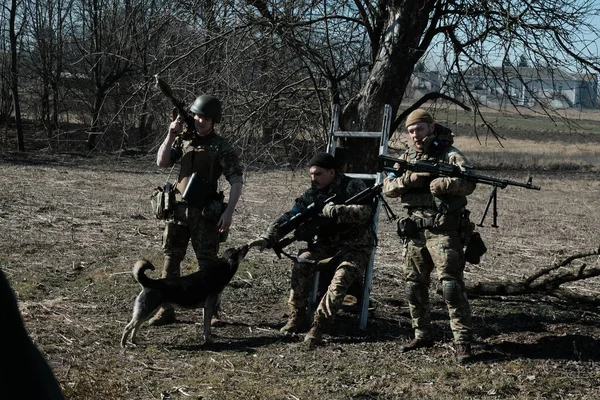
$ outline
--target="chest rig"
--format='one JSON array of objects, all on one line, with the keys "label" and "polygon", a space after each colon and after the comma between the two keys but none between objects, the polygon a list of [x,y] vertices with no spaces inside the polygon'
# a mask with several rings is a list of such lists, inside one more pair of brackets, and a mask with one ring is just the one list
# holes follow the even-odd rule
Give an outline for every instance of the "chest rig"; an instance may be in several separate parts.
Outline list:
[{"label": "chest rig", "polygon": [[[325,227],[319,232],[319,241],[325,243],[338,242],[350,242],[356,239],[356,232],[361,231],[355,223],[343,223],[337,222]],[[348,188],[351,178],[346,175],[342,175],[341,178],[337,179],[327,192],[319,194],[324,197],[321,201],[335,194],[333,201],[334,204],[344,204],[347,199],[351,197],[348,193]]]},{"label": "chest rig", "polygon": [[217,183],[219,178],[223,171],[219,161],[219,154],[221,150],[220,144],[214,140],[214,133],[205,138],[195,138],[188,141],[184,141],[182,148],[181,165],[177,187],[179,194],[178,200],[182,200],[181,195],[185,193],[192,180],[195,185],[202,185],[199,189],[208,198],[215,198],[217,195]]},{"label": "chest rig", "polygon": [[[409,210],[409,214],[414,210],[426,211],[441,214],[457,212],[467,205],[467,201],[466,197],[449,195],[433,196],[430,192],[429,184],[425,184],[423,187],[413,188],[407,193],[402,196],[402,205]],[[426,160],[428,161],[449,163],[449,154],[453,148],[450,144],[442,142],[438,145],[434,142],[432,148],[426,153],[417,152],[412,146],[407,152],[407,161],[413,161]]]}]

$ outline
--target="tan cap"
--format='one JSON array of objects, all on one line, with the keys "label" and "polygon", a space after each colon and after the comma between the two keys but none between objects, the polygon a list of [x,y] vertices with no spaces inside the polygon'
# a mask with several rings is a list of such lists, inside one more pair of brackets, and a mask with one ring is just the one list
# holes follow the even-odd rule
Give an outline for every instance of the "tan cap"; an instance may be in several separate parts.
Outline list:
[{"label": "tan cap", "polygon": [[433,116],[428,112],[422,109],[416,109],[410,113],[406,119],[406,127],[408,127],[416,123],[420,122],[433,123],[434,121]]}]

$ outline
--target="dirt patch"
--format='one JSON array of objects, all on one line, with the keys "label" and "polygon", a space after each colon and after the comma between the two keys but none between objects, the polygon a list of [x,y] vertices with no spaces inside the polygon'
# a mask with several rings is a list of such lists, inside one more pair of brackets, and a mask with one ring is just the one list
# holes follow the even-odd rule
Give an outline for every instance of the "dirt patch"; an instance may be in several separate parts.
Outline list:
[{"label": "dirt patch", "polygon": [[[308,351],[298,338],[282,338],[277,331],[285,320],[290,265],[269,252],[250,252],[224,296],[224,326],[213,329],[216,343],[209,347],[201,346],[200,312],[179,312],[180,323],[164,327],[142,327],[137,348],[122,350],[119,346],[120,335],[131,314],[132,302],[139,289],[131,276],[131,267],[140,256],[161,264],[162,223],[150,215],[149,196],[153,188],[165,182],[168,172],[155,168],[153,155],[125,157],[76,157],[69,155],[2,154],[1,158],[0,220],[3,233],[0,245],[0,264],[17,294],[25,323],[33,339],[49,360],[67,396],[73,399],[150,399],[167,398],[224,399],[338,399],[563,398],[594,399],[600,389],[600,317],[599,310],[542,296],[471,298],[476,336],[476,362],[463,367],[454,364],[451,334],[442,300],[432,289],[436,347],[403,355],[397,351],[398,344],[412,335],[399,267],[401,253],[393,225],[382,216],[372,293],[373,310],[365,332],[358,330],[358,315],[343,311],[324,346]],[[539,173],[534,177],[542,192],[513,188],[499,191],[499,228],[491,228],[489,217],[481,231],[489,250],[480,265],[467,267],[466,280],[517,279],[570,254],[598,248],[600,182],[594,173]],[[293,199],[306,188],[308,177],[305,172],[249,172],[227,246],[242,244],[262,233],[269,222],[292,205]],[[479,187],[469,201],[475,220],[481,216],[490,188]],[[600,294],[600,281],[595,278],[569,287],[590,294]],[[184,265],[187,272],[196,268],[191,248]],[[598,259],[589,259],[583,261],[598,268]],[[521,180],[517,170],[506,178]],[[398,212],[398,203],[389,203]]]}]

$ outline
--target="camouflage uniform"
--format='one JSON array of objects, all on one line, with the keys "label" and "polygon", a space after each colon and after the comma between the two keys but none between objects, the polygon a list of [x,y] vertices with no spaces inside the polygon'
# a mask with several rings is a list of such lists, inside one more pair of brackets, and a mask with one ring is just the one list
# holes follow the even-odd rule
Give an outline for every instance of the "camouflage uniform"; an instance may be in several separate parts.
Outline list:
[{"label": "camouflage uniform", "polygon": [[[227,140],[213,132],[204,137],[195,136],[191,139],[177,138],[171,147],[171,159],[175,162],[181,160],[181,167],[178,179],[176,201],[172,218],[167,221],[163,236],[163,248],[165,256],[172,259],[177,264],[183,260],[190,240],[200,267],[217,256],[219,248],[219,233],[217,225],[223,209],[223,194],[216,191],[218,178],[223,174],[231,186],[235,183],[242,183],[242,171],[237,154]],[[190,177],[194,172],[198,174],[215,188],[212,198],[205,207],[201,208],[183,202],[181,196],[187,186]]]},{"label": "camouflage uniform", "polygon": [[[398,197],[406,210],[409,218],[418,223],[418,231],[414,237],[404,237],[404,264],[405,288],[416,339],[432,340],[429,293],[431,271],[435,268],[443,291],[443,297],[449,313],[452,332],[456,343],[471,343],[471,313],[464,285],[463,274],[465,263],[463,247],[467,231],[472,225],[468,219],[467,202],[466,196],[474,191],[475,183],[459,178],[440,178],[449,190],[446,194],[435,196],[431,194],[429,184],[419,188],[409,187],[407,181],[411,171],[408,171],[401,177],[389,176],[384,180],[383,193],[389,197]],[[436,123],[434,133],[428,137],[429,145],[423,152],[417,152],[412,146],[400,158],[408,161],[427,160],[443,162],[458,166],[463,170],[472,169],[471,165],[460,151],[453,147],[453,133],[448,129]]]},{"label": "camouflage uniform", "polygon": [[[373,234],[370,222],[372,213],[371,205],[341,205],[344,201],[365,189],[366,185],[362,180],[349,178],[339,171],[332,182],[326,189],[321,190],[311,187],[297,199],[292,210],[282,215],[269,229],[270,240],[277,240],[277,227],[304,210],[313,202],[321,202],[335,194],[334,205],[335,224],[325,232],[319,235],[314,242],[309,242],[307,248],[299,251],[299,258],[318,261],[335,256],[334,261],[327,266],[336,270],[326,292],[319,304],[315,314],[315,321],[330,324],[339,309],[349,288],[355,280],[362,277],[370,256],[370,250],[373,240]],[[294,263],[292,267],[290,296],[288,302],[293,313],[299,310],[305,313],[316,265],[307,263]]]}]

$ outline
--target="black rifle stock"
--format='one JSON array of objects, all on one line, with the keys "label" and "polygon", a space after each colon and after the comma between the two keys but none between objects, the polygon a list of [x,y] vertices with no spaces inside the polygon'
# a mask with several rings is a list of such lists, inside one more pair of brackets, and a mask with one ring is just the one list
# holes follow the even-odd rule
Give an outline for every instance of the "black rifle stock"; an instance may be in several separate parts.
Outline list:
[{"label": "black rifle stock", "polygon": [[175,97],[171,88],[168,84],[157,75],[155,75],[156,85],[166,97],[170,99],[173,105],[177,112],[182,118],[187,125],[188,132],[191,134],[195,134],[195,125],[193,116],[188,113],[184,104],[180,100]]},{"label": "black rifle stock", "polygon": [[395,158],[385,155],[378,156],[378,171],[382,172],[391,172],[398,176],[402,175],[407,170],[414,172],[427,172],[431,174],[432,178],[441,177],[453,177],[462,178],[477,183],[494,186],[481,219],[477,225],[481,227],[491,205],[493,204],[493,221],[492,226],[497,228],[497,188],[503,189],[509,186],[515,186],[535,190],[541,190],[540,186],[533,185],[531,176],[526,183],[519,182],[506,179],[498,178],[477,174],[470,171],[462,171],[458,166],[440,162],[436,162],[424,160],[413,162]]}]

